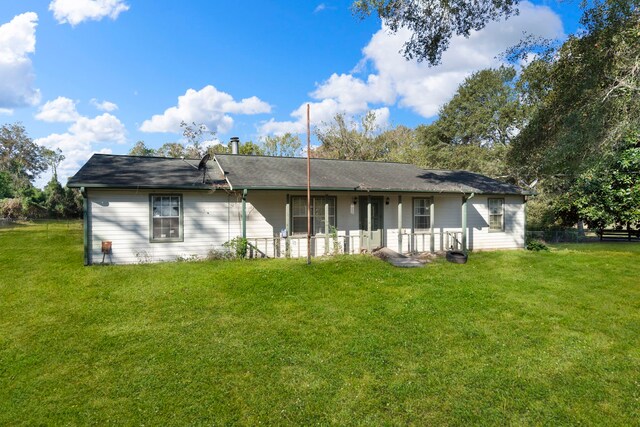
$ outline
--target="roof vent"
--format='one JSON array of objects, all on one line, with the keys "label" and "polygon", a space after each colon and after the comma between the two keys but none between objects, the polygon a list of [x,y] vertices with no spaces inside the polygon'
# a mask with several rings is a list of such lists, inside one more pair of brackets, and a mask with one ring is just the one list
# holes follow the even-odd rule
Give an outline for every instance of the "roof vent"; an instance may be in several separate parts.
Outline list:
[{"label": "roof vent", "polygon": [[230,141],[231,151],[232,154],[237,155],[239,152],[239,144],[240,140],[239,137],[231,137]]}]

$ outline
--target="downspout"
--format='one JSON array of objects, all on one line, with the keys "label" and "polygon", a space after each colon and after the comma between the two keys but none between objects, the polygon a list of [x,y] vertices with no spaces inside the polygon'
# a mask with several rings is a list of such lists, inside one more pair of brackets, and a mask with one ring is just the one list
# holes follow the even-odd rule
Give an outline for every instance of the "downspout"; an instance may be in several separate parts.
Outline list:
[{"label": "downspout", "polygon": [[527,242],[527,219],[528,203],[527,205],[528,200],[526,195],[523,195],[524,215],[524,222],[523,226],[524,234],[523,238],[524,243],[524,247],[526,248]]},{"label": "downspout", "polygon": [[89,241],[89,223],[88,212],[89,210],[88,195],[85,187],[81,187],[80,190],[81,194],[83,197],[83,241],[84,261],[84,265],[86,266],[90,265]]}]

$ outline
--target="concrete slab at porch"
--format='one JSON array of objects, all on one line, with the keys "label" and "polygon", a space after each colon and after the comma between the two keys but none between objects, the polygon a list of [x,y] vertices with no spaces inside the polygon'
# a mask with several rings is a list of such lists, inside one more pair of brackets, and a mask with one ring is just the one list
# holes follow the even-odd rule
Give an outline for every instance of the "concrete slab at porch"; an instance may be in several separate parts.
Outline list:
[{"label": "concrete slab at porch", "polygon": [[373,255],[397,267],[406,268],[417,268],[424,267],[427,261],[410,257],[399,253],[385,247],[383,247],[373,252]]}]

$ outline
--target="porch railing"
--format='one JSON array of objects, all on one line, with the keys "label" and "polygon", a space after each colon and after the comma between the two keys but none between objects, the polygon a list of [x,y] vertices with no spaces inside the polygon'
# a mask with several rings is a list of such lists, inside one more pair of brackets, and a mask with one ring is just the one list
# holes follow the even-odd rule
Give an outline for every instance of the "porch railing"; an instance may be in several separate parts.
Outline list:
[{"label": "porch railing", "polygon": [[[388,246],[403,253],[430,252],[461,249],[462,231],[434,231],[433,235],[429,232],[402,233],[402,243],[400,248],[396,242],[386,242],[385,246]],[[307,235],[294,235],[286,238],[276,237],[269,237],[247,238],[249,245],[247,256],[254,258],[266,257],[273,258],[285,257],[290,258],[303,258],[307,256]],[[333,236],[316,235],[311,237],[311,256],[320,256],[342,254],[357,254],[367,248],[360,234],[350,234]],[[396,239],[397,235],[387,235],[387,239]]]}]

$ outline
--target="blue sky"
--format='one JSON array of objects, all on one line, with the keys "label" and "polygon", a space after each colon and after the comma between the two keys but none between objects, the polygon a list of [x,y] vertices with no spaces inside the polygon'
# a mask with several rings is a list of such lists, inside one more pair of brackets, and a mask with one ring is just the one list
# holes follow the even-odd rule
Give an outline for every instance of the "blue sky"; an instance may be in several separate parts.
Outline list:
[{"label": "blue sky", "polygon": [[376,17],[360,21],[349,12],[351,1],[295,2],[270,0],[234,2],[208,1],[94,0],[23,0],[0,3],[0,120],[4,123],[21,121],[37,143],[62,150],[66,158],[59,171],[62,180],[71,175],[95,152],[124,154],[140,139],[153,148],[181,138],[180,121],[204,123],[216,132],[217,139],[225,144],[232,135],[258,143],[267,134],[304,132],[304,105],[311,103],[312,126],[320,126],[340,111],[353,118],[374,109],[381,127],[399,125],[414,126],[434,120],[439,106],[450,98],[461,81],[475,70],[500,65],[499,54],[522,37],[523,32],[561,39],[576,29],[579,15],[578,2],[521,2],[519,16],[506,22],[494,23],[467,39],[455,38],[438,68],[405,61],[398,52],[407,34],[389,35]]}]

